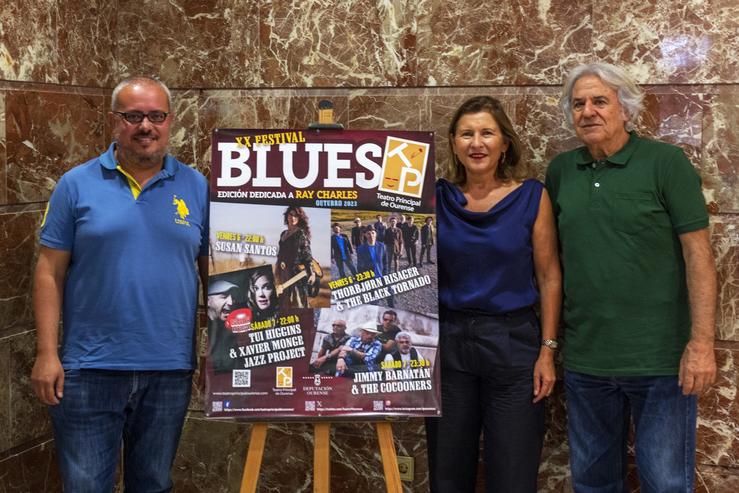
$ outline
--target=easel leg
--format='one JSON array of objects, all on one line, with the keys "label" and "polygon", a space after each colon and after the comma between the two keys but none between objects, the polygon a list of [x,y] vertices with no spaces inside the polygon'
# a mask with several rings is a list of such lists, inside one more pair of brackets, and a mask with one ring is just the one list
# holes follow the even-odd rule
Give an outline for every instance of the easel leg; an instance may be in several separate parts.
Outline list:
[{"label": "easel leg", "polygon": [[264,451],[264,447],[266,439],[267,427],[267,423],[255,423],[252,427],[249,446],[241,484],[240,493],[254,493],[258,482],[260,469]]},{"label": "easel leg", "polygon": [[331,424],[322,422],[314,424],[314,493],[329,493],[330,489],[330,441],[329,437]]},{"label": "easel leg", "polygon": [[402,489],[396,454],[393,439],[391,423],[379,422],[376,424],[378,437],[382,459],[385,478],[388,493],[402,493]]}]

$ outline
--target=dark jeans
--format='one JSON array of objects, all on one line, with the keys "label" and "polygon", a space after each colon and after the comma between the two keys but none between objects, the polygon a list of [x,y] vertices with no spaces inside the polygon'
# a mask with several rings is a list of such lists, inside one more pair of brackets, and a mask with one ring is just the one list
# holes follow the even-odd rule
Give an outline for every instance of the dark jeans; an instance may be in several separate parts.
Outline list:
[{"label": "dark jeans", "polygon": [[573,489],[578,493],[627,493],[629,489],[626,478],[627,468],[627,440],[630,417],[634,419],[636,463],[642,492],[692,492],[694,480],[697,405],[695,396],[683,396],[676,376],[626,377],[601,377],[566,371],[565,380]]},{"label": "dark jeans", "polygon": [[348,266],[350,271],[351,271],[352,275],[356,275],[357,272],[354,264],[349,255],[345,261],[339,257],[335,258],[335,260],[339,273],[340,277],[346,277],[344,265],[345,264]]},{"label": "dark jeans", "polygon": [[69,370],[65,372],[64,395],[59,405],[50,406],[59,463],[65,492],[84,493],[109,492],[113,490],[117,462],[122,440],[124,445],[124,479],[126,493],[140,493],[169,492],[172,487],[170,471],[174,459],[190,397],[192,371],[139,371]]},{"label": "dark jeans", "polygon": [[431,493],[470,493],[475,491],[480,433],[483,432],[485,483],[487,492],[535,492],[545,426],[543,401],[533,405],[533,369],[540,347],[540,329],[536,315],[530,308],[507,315],[495,316],[446,311],[440,312],[440,334],[442,417],[426,419]]}]

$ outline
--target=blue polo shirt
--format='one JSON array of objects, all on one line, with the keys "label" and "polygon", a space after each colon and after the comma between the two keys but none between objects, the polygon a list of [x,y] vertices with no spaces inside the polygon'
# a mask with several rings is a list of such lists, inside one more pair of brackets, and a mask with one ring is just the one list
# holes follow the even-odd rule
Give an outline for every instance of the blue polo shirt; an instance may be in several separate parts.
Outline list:
[{"label": "blue polo shirt", "polygon": [[67,172],[60,180],[51,197],[40,235],[41,245],[71,253],[63,300],[63,333],[61,359],[64,369],[92,368],[123,370],[170,370],[194,368],[194,340],[198,292],[197,257],[208,254],[208,183],[200,173],[167,154],[162,170],[141,189],[116,165],[113,143],[104,154]]}]

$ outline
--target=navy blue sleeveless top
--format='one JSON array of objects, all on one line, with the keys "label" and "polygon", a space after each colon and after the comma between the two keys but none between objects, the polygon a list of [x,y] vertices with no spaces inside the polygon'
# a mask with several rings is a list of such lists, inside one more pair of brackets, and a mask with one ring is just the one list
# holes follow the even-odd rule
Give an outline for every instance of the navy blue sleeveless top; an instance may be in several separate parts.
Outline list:
[{"label": "navy blue sleeveless top", "polygon": [[442,307],[452,310],[470,310],[493,314],[502,314],[530,306],[538,301],[539,296],[535,283],[533,259],[532,232],[538,212],[543,186],[538,180],[529,179],[486,212],[472,212],[464,209],[467,201],[460,189],[448,181],[439,179],[436,186],[438,237],[439,298]]}]

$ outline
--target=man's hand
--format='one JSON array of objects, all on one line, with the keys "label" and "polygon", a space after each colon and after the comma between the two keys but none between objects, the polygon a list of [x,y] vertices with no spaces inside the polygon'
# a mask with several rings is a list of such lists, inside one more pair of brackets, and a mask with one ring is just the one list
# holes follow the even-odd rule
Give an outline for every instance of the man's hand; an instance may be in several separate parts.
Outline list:
[{"label": "man's hand", "polygon": [[714,346],[712,342],[699,342],[691,339],[686,346],[680,362],[679,377],[679,385],[682,387],[684,395],[698,395],[704,392],[715,382],[717,373],[714,350]]},{"label": "man's hand", "polygon": [[316,368],[318,368],[324,364],[327,358],[326,356],[321,356],[323,357],[318,357],[313,361],[312,366]]},{"label": "man's hand", "polygon": [[346,370],[347,366],[344,359],[343,358],[339,358],[336,365],[336,369],[339,374],[343,374]]},{"label": "man's hand", "polygon": [[717,279],[708,229],[704,229],[682,234],[680,238],[686,269],[686,278],[689,295],[691,319],[691,338],[684,351],[680,362],[679,381],[684,395],[697,395],[708,389],[716,380],[716,367],[714,351],[715,327],[715,315],[717,300]]},{"label": "man's hand", "polygon": [[38,356],[34,364],[31,377],[32,385],[34,391],[41,402],[47,405],[57,405],[63,396],[64,378],[64,371],[60,361],[57,355],[51,355],[47,356]]}]

